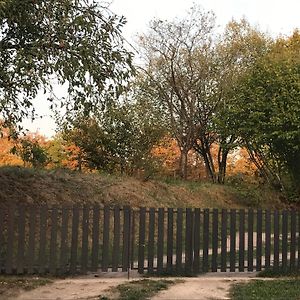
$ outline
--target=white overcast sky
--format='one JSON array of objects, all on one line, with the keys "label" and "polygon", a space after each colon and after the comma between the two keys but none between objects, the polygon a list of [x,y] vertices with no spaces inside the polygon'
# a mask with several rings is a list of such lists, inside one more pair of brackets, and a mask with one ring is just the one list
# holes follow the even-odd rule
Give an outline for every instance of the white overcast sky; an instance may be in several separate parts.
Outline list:
[{"label": "white overcast sky", "polygon": [[[217,18],[217,24],[223,27],[232,19],[239,19],[244,17],[253,25],[257,25],[263,30],[269,32],[272,36],[285,35],[290,35],[295,28],[300,28],[300,0],[200,0],[111,0],[112,2],[110,9],[117,14],[125,16],[128,21],[123,30],[127,42],[132,43],[136,34],[145,31],[150,20],[154,18],[171,19],[177,16],[184,16],[185,13],[194,3],[199,4],[206,10],[213,10]],[[48,115],[46,99],[39,98],[36,107],[37,111],[46,117],[32,123],[27,120],[24,124],[30,131],[37,131],[49,137],[55,133],[55,123]]]}]

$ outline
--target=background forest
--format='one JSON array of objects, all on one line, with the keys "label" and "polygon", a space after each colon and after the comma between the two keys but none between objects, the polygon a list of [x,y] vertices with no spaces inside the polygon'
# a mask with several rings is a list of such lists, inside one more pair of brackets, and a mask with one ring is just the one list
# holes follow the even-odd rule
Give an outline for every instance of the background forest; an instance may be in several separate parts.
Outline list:
[{"label": "background forest", "polygon": [[[146,32],[139,34],[134,48],[126,49],[121,31],[126,19],[114,14],[104,7],[89,1],[64,0],[60,1],[44,1],[40,4],[33,1],[7,1],[0,4],[0,110],[2,134],[0,141],[0,166],[20,166],[38,169],[68,169],[85,173],[119,174],[131,176],[144,180],[176,180],[208,182],[214,185],[225,184],[267,186],[280,195],[280,199],[290,203],[300,203],[300,35],[297,29],[292,35],[273,38],[245,20],[231,20],[222,33],[217,27],[214,13],[197,6],[192,7],[183,18],[177,18],[171,21],[155,19],[150,23]],[[57,134],[48,140],[39,133],[25,132],[20,124],[26,118],[36,118],[33,102],[39,90],[44,90],[49,104],[55,113],[58,127]],[[53,94],[57,84],[67,85],[68,98]],[[14,14],[15,9],[21,13]]]}]

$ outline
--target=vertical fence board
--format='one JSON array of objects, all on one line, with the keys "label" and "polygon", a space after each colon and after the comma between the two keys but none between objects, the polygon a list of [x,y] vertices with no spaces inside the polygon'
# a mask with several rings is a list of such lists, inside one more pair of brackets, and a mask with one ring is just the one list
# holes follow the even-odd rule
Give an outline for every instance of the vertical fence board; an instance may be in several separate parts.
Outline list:
[{"label": "vertical fence board", "polygon": [[278,268],[279,266],[279,213],[278,211],[274,211],[274,268]]},{"label": "vertical fence board", "polygon": [[110,230],[109,226],[110,222],[110,208],[109,206],[105,206],[104,209],[103,228],[103,238],[102,257],[102,270],[103,272],[107,272],[108,271],[109,255],[109,234]]},{"label": "vertical fence board", "polygon": [[145,249],[145,224],[146,210],[144,207],[139,209],[139,238],[138,257],[138,272],[141,274],[145,273],[144,272],[144,267]]},{"label": "vertical fence board", "polygon": [[248,246],[247,265],[247,269],[249,272],[253,271],[253,219],[254,219],[253,215],[253,211],[254,210],[250,209],[248,211]]},{"label": "vertical fence board", "polygon": [[13,253],[12,249],[14,249],[14,243],[15,233],[14,229],[15,217],[15,207],[14,205],[10,205],[8,211],[8,218],[7,222],[8,226],[7,231],[8,236],[7,239],[7,243],[6,254],[7,252],[5,264],[6,274],[12,274],[13,264]]},{"label": "vertical fence board", "polygon": [[231,209],[230,212],[230,272],[235,272],[235,268],[236,252],[236,211],[235,209]]},{"label": "vertical fence board", "polygon": [[200,209],[198,208],[197,207],[194,211],[194,260],[193,269],[194,273],[198,273],[200,270]]},{"label": "vertical fence board", "polygon": [[265,243],[265,267],[267,270],[270,266],[270,262],[271,246],[271,212],[268,210],[266,210],[265,213],[265,234],[266,238]]},{"label": "vertical fence board", "polygon": [[113,248],[112,267],[112,271],[115,272],[119,271],[118,270],[119,260],[120,242],[120,207],[118,206],[117,205],[114,209],[114,231]]},{"label": "vertical fence board", "polygon": [[90,209],[88,205],[84,205],[83,209],[82,220],[82,231],[81,258],[81,273],[86,274],[86,273],[88,269],[88,250],[89,230],[89,215]]},{"label": "vertical fence board", "polygon": [[2,253],[5,253],[4,234],[3,236],[4,228],[4,218],[5,214],[3,209],[0,208],[0,273],[2,273],[4,267],[3,262],[3,257]]},{"label": "vertical fence board", "polygon": [[222,209],[221,222],[221,272],[226,272],[227,268],[227,211],[226,209]]},{"label": "vertical fence board", "polygon": [[92,237],[92,254],[91,270],[95,272],[96,271],[98,270],[98,266],[99,264],[98,260],[99,254],[99,221],[100,209],[98,205],[95,205],[93,208],[93,218]]},{"label": "vertical fence board", "polygon": [[298,213],[298,248],[297,246],[298,250],[298,258],[297,265],[298,271],[300,268],[300,210]]},{"label": "vertical fence board", "polygon": [[186,215],[185,234],[185,271],[188,273],[190,273],[192,268],[192,258],[193,260],[192,253],[192,212],[191,208],[186,208]]},{"label": "vertical fence board", "polygon": [[124,207],[124,211],[123,238],[123,242],[122,261],[122,270],[123,272],[127,271],[129,266],[130,246],[130,208],[127,206]]},{"label": "vertical fence board", "polygon": [[50,262],[49,267],[50,273],[54,275],[56,274],[57,256],[57,231],[58,215],[58,211],[57,207],[53,207],[52,209],[51,216],[51,226],[50,245]]},{"label": "vertical fence board", "polygon": [[296,253],[296,211],[291,211],[291,225],[290,230],[291,234],[290,247],[290,269],[295,269]]},{"label": "vertical fence board", "polygon": [[31,206],[29,212],[29,233],[28,252],[27,256],[28,270],[28,274],[33,274],[34,272],[35,252],[35,244],[36,222],[36,218],[37,210],[35,206]]},{"label": "vertical fence board", "polygon": [[46,270],[46,243],[47,223],[47,219],[48,209],[46,205],[43,205],[40,209],[40,232],[39,236],[40,240],[39,247],[39,272],[40,274],[44,274]]},{"label": "vertical fence board", "polygon": [[192,251],[192,212],[191,208],[187,208],[186,211],[186,221],[185,240],[185,269],[186,273],[190,273],[192,269],[192,259],[193,261]]},{"label": "vertical fence board", "polygon": [[153,273],[153,269],[154,251],[154,241],[155,223],[155,210],[154,208],[150,208],[149,213],[149,223],[148,242],[148,273]]},{"label": "vertical fence board", "polygon": [[218,209],[213,209],[213,216],[212,239],[212,272],[217,272],[218,264],[217,257],[218,259]]},{"label": "vertical fence board", "polygon": [[282,266],[285,270],[287,267],[287,261],[288,243],[288,213],[287,211],[283,211],[282,214]]},{"label": "vertical fence board", "polygon": [[209,265],[208,262],[209,241],[209,209],[204,209],[203,224],[203,265],[202,269],[204,272],[208,272]]},{"label": "vertical fence board", "polygon": [[161,274],[163,271],[163,265],[164,247],[164,208],[159,208],[158,213],[158,233],[157,252],[157,270],[158,274]]},{"label": "vertical fence board", "polygon": [[75,274],[77,271],[77,261],[78,241],[78,236],[79,216],[79,207],[76,205],[74,205],[72,212],[73,213],[72,220],[72,228],[71,247],[71,251],[70,268],[70,272],[71,274]]},{"label": "vertical fence board", "polygon": [[25,247],[25,209],[24,205],[20,205],[18,211],[19,212],[18,219],[18,240],[17,259],[17,274],[23,274],[24,272],[24,267]]},{"label": "vertical fence board", "polygon": [[256,269],[257,271],[261,271],[262,257],[262,210],[260,209],[258,210],[257,211],[257,231],[256,256]]},{"label": "vertical fence board", "polygon": [[173,210],[172,208],[168,208],[168,216],[167,235],[167,271],[168,273],[172,273],[173,269]]},{"label": "vertical fence board", "polygon": [[[20,205],[18,209],[18,239],[17,258],[17,274],[23,274],[24,270],[25,244],[25,209],[24,205]],[[13,249],[10,250],[13,251]]]},{"label": "vertical fence board", "polygon": [[69,211],[68,207],[64,206],[62,208],[62,212],[61,231],[61,235],[60,254],[60,274],[62,274],[66,273],[67,269],[68,245],[68,231],[69,215]]},{"label": "vertical fence board", "polygon": [[177,211],[176,230],[176,271],[179,273],[183,272],[182,271],[182,238],[183,216],[183,212],[182,208],[178,208]]},{"label": "vertical fence board", "polygon": [[132,270],[134,268],[135,256],[136,237],[135,234],[136,218],[137,212],[135,210],[132,210],[131,213],[131,239],[130,256],[130,265]]},{"label": "vertical fence board", "polygon": [[245,264],[245,223],[245,211],[244,209],[240,209],[239,212],[239,270],[240,272],[244,272]]}]

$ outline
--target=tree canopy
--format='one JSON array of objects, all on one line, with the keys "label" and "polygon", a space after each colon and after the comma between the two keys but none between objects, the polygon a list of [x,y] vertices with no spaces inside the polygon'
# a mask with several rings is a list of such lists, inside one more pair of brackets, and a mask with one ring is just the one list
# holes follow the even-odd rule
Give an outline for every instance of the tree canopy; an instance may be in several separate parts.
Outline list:
[{"label": "tree canopy", "polygon": [[[22,121],[26,117],[36,118],[33,102],[39,91],[50,92],[48,99],[52,108],[65,106],[67,113],[71,114],[79,110],[85,114],[97,109],[108,99],[112,99],[121,93],[132,71],[131,54],[124,47],[121,32],[122,27],[125,23],[125,19],[114,14],[105,7],[93,0],[45,0],[41,1],[29,0],[9,0],[0,2],[0,116],[4,121],[6,126]],[[57,101],[51,94],[56,84],[66,86],[68,97],[63,98],[59,96]]]}]

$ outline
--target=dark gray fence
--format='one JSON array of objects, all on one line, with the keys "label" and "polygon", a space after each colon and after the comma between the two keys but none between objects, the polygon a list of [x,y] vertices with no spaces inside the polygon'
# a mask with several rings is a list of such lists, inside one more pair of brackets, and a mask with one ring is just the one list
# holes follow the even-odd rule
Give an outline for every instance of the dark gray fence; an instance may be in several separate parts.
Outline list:
[{"label": "dark gray fence", "polygon": [[258,271],[269,268],[300,268],[300,215],[299,211],[239,210],[185,208],[158,208],[147,208],[133,209],[129,207],[87,206],[82,207],[76,206],[71,207],[23,206],[0,209],[0,263],[1,273],[15,274],[71,274],[92,272],[123,271],[130,269],[137,269],[139,273],[149,273],[188,274],[204,272],[229,272]]}]

